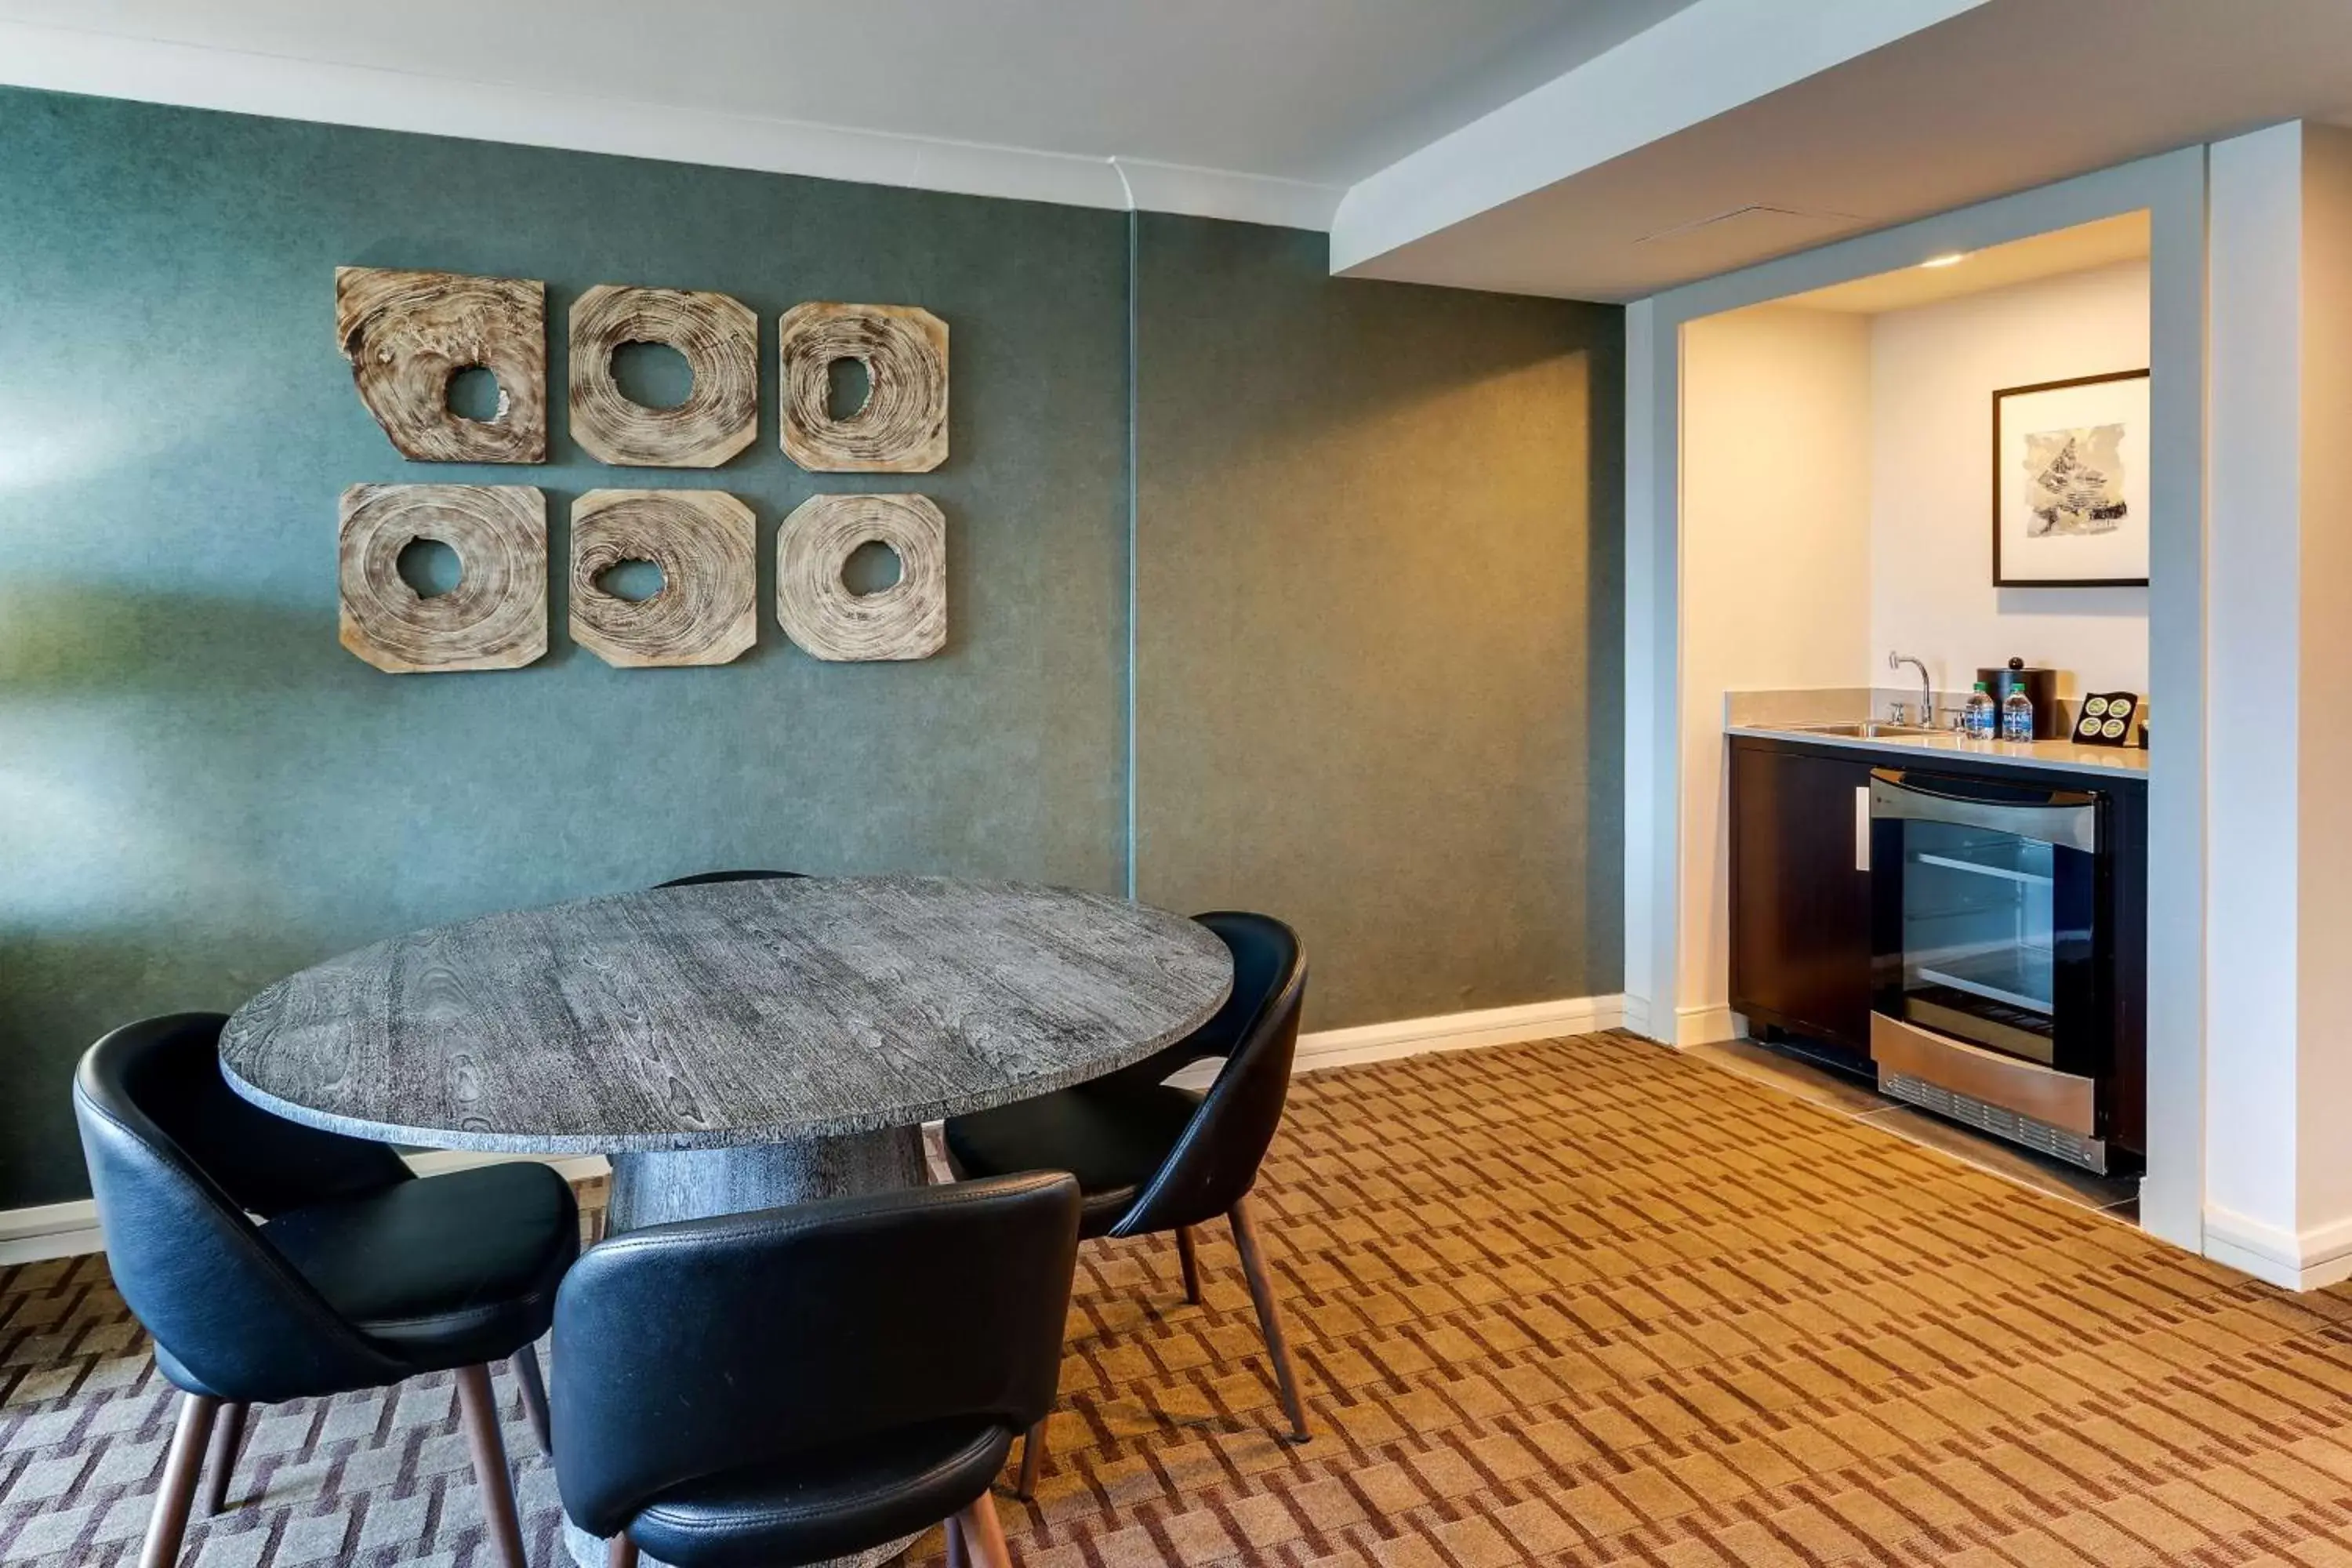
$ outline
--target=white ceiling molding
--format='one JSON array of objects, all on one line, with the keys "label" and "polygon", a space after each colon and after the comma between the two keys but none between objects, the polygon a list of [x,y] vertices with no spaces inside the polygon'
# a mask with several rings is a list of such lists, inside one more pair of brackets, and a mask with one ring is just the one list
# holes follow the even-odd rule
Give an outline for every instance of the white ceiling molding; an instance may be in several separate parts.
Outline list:
[{"label": "white ceiling molding", "polygon": [[1349,271],[1414,241],[1612,160],[1976,7],[1986,0],[1807,0],[1800,20],[1786,0],[1700,0],[1610,50],[1362,180],[1348,191],[1331,224],[1333,271]]},{"label": "white ceiling molding", "polygon": [[1342,195],[1339,187],[1236,172],[958,142],[536,89],[0,20],[0,83],[264,116],[1113,210],[1145,209],[1322,230]]},{"label": "white ceiling molding", "polygon": [[1125,175],[1131,191],[1133,206],[1141,210],[1212,217],[1319,231],[1328,230],[1345,191],[1341,186],[1120,157],[1109,161]]}]

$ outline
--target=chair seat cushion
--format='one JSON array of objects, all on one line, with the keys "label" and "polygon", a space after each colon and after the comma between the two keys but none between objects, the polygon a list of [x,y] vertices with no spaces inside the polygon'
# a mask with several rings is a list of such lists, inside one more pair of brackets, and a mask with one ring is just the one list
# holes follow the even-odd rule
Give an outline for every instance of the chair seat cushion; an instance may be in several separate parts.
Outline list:
[{"label": "chair seat cushion", "polygon": [[316,1205],[286,1213],[262,1226],[260,1234],[359,1331],[421,1373],[504,1358],[547,1331],[558,1286],[578,1252],[577,1206],[569,1184],[546,1164],[516,1163],[402,1182],[372,1196]]},{"label": "chair seat cushion", "polygon": [[948,1154],[958,1174],[972,1179],[1040,1170],[1068,1171],[1076,1177],[1083,1194],[1082,1235],[1094,1237],[1112,1230],[1165,1162],[1202,1103],[1198,1094],[1159,1084],[1133,1089],[1086,1085],[948,1121],[944,1131]]},{"label": "chair seat cushion", "polygon": [[627,1533],[647,1556],[683,1568],[776,1568],[846,1555],[929,1529],[981,1496],[1003,1468],[1016,1433],[992,1422],[961,1420],[924,1426],[796,1457],[787,1465],[752,1467],[698,1479],[665,1493],[637,1514]]}]

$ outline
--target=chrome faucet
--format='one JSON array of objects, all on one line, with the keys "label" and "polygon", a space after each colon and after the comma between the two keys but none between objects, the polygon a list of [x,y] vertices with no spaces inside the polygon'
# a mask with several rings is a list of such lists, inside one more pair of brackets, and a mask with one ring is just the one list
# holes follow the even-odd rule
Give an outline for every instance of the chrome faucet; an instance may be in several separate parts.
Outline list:
[{"label": "chrome faucet", "polygon": [[1932,728],[1937,723],[1932,687],[1927,668],[1922,659],[1890,650],[1887,668],[1899,670],[1905,664],[1917,668],[1922,684],[1922,699],[1918,721],[1924,727]]}]

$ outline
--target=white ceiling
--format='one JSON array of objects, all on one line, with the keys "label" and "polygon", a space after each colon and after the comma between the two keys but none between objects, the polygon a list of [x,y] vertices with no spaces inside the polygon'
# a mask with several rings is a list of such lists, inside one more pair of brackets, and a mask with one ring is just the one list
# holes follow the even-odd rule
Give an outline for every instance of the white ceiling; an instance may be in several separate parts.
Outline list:
[{"label": "white ceiling", "polygon": [[[948,159],[970,164],[969,146],[1162,164],[1327,188],[1326,212],[1346,184],[1618,43],[1693,0],[404,0],[393,5],[319,0],[0,0],[0,20],[70,33],[220,50],[247,58],[220,64],[232,73],[297,62],[520,89],[524,93],[960,143]],[[9,75],[7,39],[0,38],[0,79]]]},{"label": "white ceiling", "polygon": [[[1333,229],[1335,261],[1353,275],[1601,300],[1628,300],[1811,246],[2282,120],[2340,118],[2352,105],[2352,0],[1988,0],[1763,95],[1738,100],[1621,155],[1534,174],[1517,193],[1401,242],[1392,222],[1370,244],[1354,243],[1350,218],[1392,174],[1385,172],[1352,190]],[[1511,156],[1528,138],[1481,145],[1498,115],[1454,134],[1457,164]],[[1709,0],[1652,36],[1686,30],[1743,0]],[[1800,215],[1794,218],[1702,220],[1757,205]],[[1597,62],[1581,74],[1603,79],[1622,56]]]},{"label": "white ceiling", "polygon": [[2147,259],[2151,249],[2151,215],[2141,210],[1967,253],[1949,265],[1916,265],[1774,300],[1772,308],[1791,307],[1865,315],[1903,310],[2057,276]]}]

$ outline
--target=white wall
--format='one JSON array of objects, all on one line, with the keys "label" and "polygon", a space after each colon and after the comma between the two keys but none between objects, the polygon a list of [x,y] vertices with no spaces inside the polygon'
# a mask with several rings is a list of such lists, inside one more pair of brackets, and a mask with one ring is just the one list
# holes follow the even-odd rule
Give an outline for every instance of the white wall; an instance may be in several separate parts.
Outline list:
[{"label": "white wall", "polygon": [[2209,668],[2211,808],[2206,1223],[2209,1253],[2281,1283],[2314,1286],[2352,1277],[2352,715],[2335,696],[2352,660],[2352,132],[2290,123],[2214,145],[2211,163],[2212,489]]},{"label": "white wall", "polygon": [[1724,694],[1727,689],[1868,686],[1869,495],[1861,472],[1823,464],[1824,455],[1863,453],[1869,439],[1870,334],[1867,317],[1767,305],[1693,321],[1684,327],[1682,351],[1681,683],[1683,926],[1676,1044],[1727,1037],[1727,837],[1724,812]]},{"label": "white wall", "polygon": [[2329,1273],[2352,1273],[2340,1260],[2352,1250],[2352,716],[2341,691],[2352,664],[2352,131],[2314,125],[2305,142],[2302,424],[2305,434],[2301,580],[2302,689],[2308,701],[2300,715],[2299,976],[2304,1021],[2298,1143],[2307,1151],[2299,1213],[2306,1267],[2317,1258]]},{"label": "white wall", "polygon": [[1991,395],[1996,389],[2149,365],[2149,268],[2142,261],[2035,281],[1871,318],[1870,647],[1873,672],[1862,684],[1900,684],[1883,666],[1890,648],[1927,659],[1938,690],[1967,691],[1978,668],[2000,664],[2012,655],[2061,670],[2060,694],[2117,689],[2149,693],[2147,588],[1995,589],[1991,584]]},{"label": "white wall", "polygon": [[2288,1268],[2296,1250],[2297,891],[2297,664],[2301,450],[2300,416],[2301,129],[2290,124],[2213,145],[2211,158],[2210,556],[2209,562],[2209,686],[2219,697],[2209,712],[2210,894],[2206,1226],[2231,1262],[2258,1268],[2249,1254],[2273,1253]]}]

